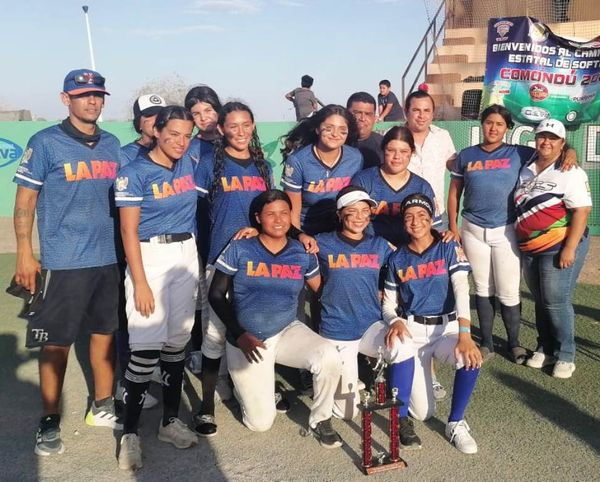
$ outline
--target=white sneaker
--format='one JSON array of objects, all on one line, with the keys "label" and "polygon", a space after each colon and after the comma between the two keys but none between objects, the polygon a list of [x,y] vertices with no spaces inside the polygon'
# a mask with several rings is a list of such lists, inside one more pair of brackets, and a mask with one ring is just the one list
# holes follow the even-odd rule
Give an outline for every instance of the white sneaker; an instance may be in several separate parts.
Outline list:
[{"label": "white sneaker", "polygon": [[140,443],[138,435],[133,433],[123,434],[120,443],[120,449],[118,457],[118,464],[120,469],[125,470],[137,470],[143,467],[142,459],[142,455]]},{"label": "white sneaker", "polygon": [[202,365],[202,352],[199,350],[195,351],[191,351],[188,355],[186,363],[187,367],[190,371],[196,375],[198,375],[201,373]]},{"label": "white sneaker", "polygon": [[535,351],[531,357],[526,362],[526,366],[533,368],[540,369],[546,366],[554,364],[556,360],[553,356],[547,355],[543,352]]},{"label": "white sneaker", "polygon": [[566,379],[571,377],[576,368],[574,362],[569,362],[558,360],[555,365],[553,371],[552,376],[556,378]]},{"label": "white sneaker", "polygon": [[229,381],[229,377],[226,375],[218,376],[216,385],[215,394],[215,401],[222,401],[222,402],[230,400],[233,396],[232,388]]},{"label": "white sneaker", "polygon": [[159,425],[158,436],[157,436],[159,440],[173,444],[176,448],[183,449],[192,447],[198,443],[198,436],[179,419],[175,417],[172,417],[167,426],[163,426],[162,419]]},{"label": "white sneaker", "polygon": [[[151,395],[147,390],[144,399],[142,409],[149,409],[153,408],[158,405],[159,401],[157,398]],[[119,380],[117,382],[114,399],[124,404],[125,388]]]},{"label": "white sneaker", "polygon": [[477,444],[473,437],[470,434],[470,428],[464,419],[457,422],[448,422],[446,426],[445,433],[450,442],[461,452],[467,454],[473,454],[478,452]]},{"label": "white sneaker", "polygon": [[433,396],[436,401],[441,401],[445,399],[447,395],[447,393],[444,387],[436,380],[432,383],[433,395]]}]

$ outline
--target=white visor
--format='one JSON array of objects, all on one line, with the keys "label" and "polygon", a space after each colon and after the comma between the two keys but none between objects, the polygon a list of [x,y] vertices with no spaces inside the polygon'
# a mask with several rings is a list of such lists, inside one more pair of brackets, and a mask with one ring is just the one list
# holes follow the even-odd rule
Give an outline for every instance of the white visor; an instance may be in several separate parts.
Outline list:
[{"label": "white visor", "polygon": [[352,205],[360,201],[366,202],[372,207],[377,207],[377,202],[370,198],[370,196],[365,192],[361,190],[357,190],[346,193],[337,200],[337,210],[340,210],[344,208]]}]

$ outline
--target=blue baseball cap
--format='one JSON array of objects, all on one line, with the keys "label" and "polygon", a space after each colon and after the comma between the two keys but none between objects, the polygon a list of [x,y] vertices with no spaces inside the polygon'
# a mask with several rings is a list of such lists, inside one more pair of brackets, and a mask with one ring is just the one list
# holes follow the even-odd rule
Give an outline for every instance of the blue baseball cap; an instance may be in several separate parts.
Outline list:
[{"label": "blue baseball cap", "polygon": [[83,94],[89,92],[99,92],[110,95],[105,88],[105,78],[97,72],[89,69],[76,69],[68,73],[65,77],[63,87],[63,92],[73,95]]}]

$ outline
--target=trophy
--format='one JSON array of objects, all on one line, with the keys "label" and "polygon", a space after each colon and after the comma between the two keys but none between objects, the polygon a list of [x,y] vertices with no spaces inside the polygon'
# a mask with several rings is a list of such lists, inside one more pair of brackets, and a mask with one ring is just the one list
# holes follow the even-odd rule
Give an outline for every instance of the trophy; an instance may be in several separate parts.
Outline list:
[{"label": "trophy", "polygon": [[[398,423],[399,407],[402,402],[397,399],[398,390],[394,387],[391,391],[391,398],[387,398],[387,385],[384,373],[387,366],[383,356],[383,348],[379,346],[377,363],[373,369],[376,373],[374,384],[374,401],[371,392],[366,391],[358,407],[362,413],[361,422],[362,446],[362,469],[366,475],[394,469],[406,468],[407,464],[399,455],[399,438]],[[373,454],[372,443],[372,432],[371,425],[374,412],[385,410],[389,408],[389,454],[384,452]]]}]

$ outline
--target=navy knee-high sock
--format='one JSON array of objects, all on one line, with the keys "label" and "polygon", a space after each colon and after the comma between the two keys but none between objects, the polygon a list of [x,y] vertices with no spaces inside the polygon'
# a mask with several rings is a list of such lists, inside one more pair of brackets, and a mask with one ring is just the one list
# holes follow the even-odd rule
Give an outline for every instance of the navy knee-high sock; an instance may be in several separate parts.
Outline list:
[{"label": "navy knee-high sock", "polygon": [[519,335],[521,316],[521,305],[519,304],[512,306],[507,306],[502,304],[500,305],[501,311],[501,315],[506,329],[509,349],[515,348],[520,345],[519,340]]},{"label": "navy knee-high sock", "polygon": [[451,405],[450,415],[448,421],[452,422],[461,421],[464,417],[464,413],[474,390],[479,373],[479,368],[467,370],[467,369],[463,367],[455,372],[454,384]]},{"label": "navy knee-high sock", "polygon": [[185,361],[185,354],[184,347],[180,347],[164,346],[160,354],[160,359],[162,382],[162,387],[164,404],[163,417],[163,426],[167,426],[171,418],[178,417],[178,413],[181,397],[181,393]]},{"label": "navy knee-high sock", "polygon": [[481,346],[486,347],[493,352],[493,325],[495,314],[495,297],[489,297],[475,296],[475,301],[481,333]]},{"label": "navy knee-high sock", "polygon": [[399,409],[399,413],[402,418],[408,416],[408,410],[414,375],[415,367],[415,361],[414,356],[408,359],[401,362],[390,365],[389,376],[389,386],[390,390],[394,387],[398,389],[398,399],[402,401],[403,405]]},{"label": "navy knee-high sock", "polygon": [[159,361],[159,356],[160,352],[157,350],[144,350],[140,351],[132,351],[125,374],[124,417],[124,433],[137,433],[138,424],[145,396],[155,367]]}]

